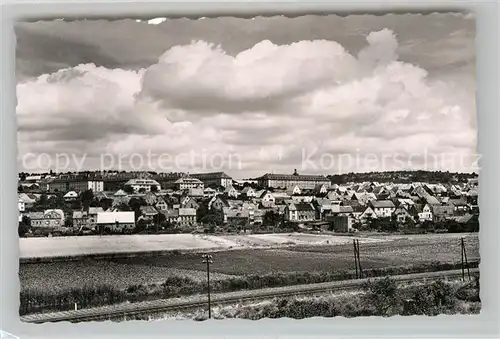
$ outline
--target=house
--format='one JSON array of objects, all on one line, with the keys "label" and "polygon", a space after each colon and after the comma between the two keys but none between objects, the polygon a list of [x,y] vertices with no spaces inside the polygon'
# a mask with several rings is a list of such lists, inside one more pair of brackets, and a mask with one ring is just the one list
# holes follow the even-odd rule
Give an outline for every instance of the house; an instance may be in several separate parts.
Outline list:
[{"label": "house", "polygon": [[405,206],[400,206],[395,209],[394,214],[398,223],[404,223],[408,220],[413,218],[412,217],[408,210]]},{"label": "house", "polygon": [[224,222],[231,225],[236,225],[243,226],[250,223],[250,218],[249,211],[244,209],[238,209],[224,208],[223,212],[224,216]]},{"label": "house", "polygon": [[179,208],[178,211],[178,220],[177,222],[179,226],[195,226],[196,224],[196,209],[192,208]]},{"label": "house", "polygon": [[199,204],[197,202],[193,197],[189,196],[182,196],[180,200],[180,206],[183,208],[190,208],[195,209],[195,210],[199,208]]},{"label": "house", "polygon": [[364,211],[360,214],[359,219],[360,222],[365,223],[372,219],[376,219],[377,218],[377,214],[375,212],[372,207],[368,206],[366,207],[364,207]]},{"label": "house", "polygon": [[18,201],[21,200],[24,204],[25,208],[28,209],[32,207],[37,201],[36,197],[34,195],[25,193],[20,193],[18,196]]},{"label": "house", "polygon": [[436,222],[441,222],[453,217],[455,209],[455,207],[451,204],[447,204],[449,205],[431,205],[431,207],[433,215],[433,221]]},{"label": "house", "polygon": [[229,207],[229,205],[226,199],[221,195],[214,195],[210,200],[208,204],[208,208],[209,210],[213,209],[217,210],[221,210],[225,207]]},{"label": "house", "polygon": [[298,203],[310,203],[313,201],[315,197],[313,196],[306,196],[300,195],[302,196],[292,196],[290,197],[293,202]]},{"label": "house", "polygon": [[83,227],[93,228],[96,226],[97,220],[97,214],[101,212],[104,212],[103,208],[99,207],[91,207],[86,211],[74,211],[72,216],[73,218],[73,227],[77,229],[79,229]]},{"label": "house", "polygon": [[334,213],[338,216],[352,216],[352,215],[354,211],[352,206],[339,206],[339,210],[338,213]]},{"label": "house", "polygon": [[274,195],[268,191],[264,191],[259,197],[261,201],[262,206],[266,208],[274,206],[275,204],[276,199]]},{"label": "house", "polygon": [[153,190],[159,191],[161,190],[161,186],[160,185],[156,180],[143,178],[145,179],[139,178],[141,179],[131,179],[126,182],[125,185],[130,187],[136,192],[142,191],[149,192]]},{"label": "house", "polygon": [[324,199],[316,199],[314,203],[317,207],[317,212],[316,219],[323,220],[327,220],[324,218],[328,215],[332,214],[333,205],[331,200],[322,198]]},{"label": "house", "polygon": [[355,206],[351,206],[352,210],[353,210],[352,215],[355,220],[359,220],[364,211],[368,208],[366,207],[361,205],[357,205]]},{"label": "house", "polygon": [[153,222],[158,214],[158,211],[152,206],[140,206],[141,218],[141,219],[145,220],[149,222]]},{"label": "house", "polygon": [[96,226],[99,231],[106,231],[117,232],[130,231],[135,228],[135,215],[133,211],[115,211],[113,212],[98,212],[97,217]]},{"label": "house", "polygon": [[169,209],[165,210],[161,210],[160,213],[162,213],[165,217],[166,221],[172,224],[177,224],[179,219],[179,209]]},{"label": "house", "polygon": [[455,214],[464,214],[468,212],[469,211],[469,207],[467,202],[466,199],[462,198],[458,198],[460,199],[449,199],[448,203],[454,206],[454,210]]},{"label": "house", "polygon": [[313,190],[313,194],[317,196],[320,195],[324,195],[328,193],[328,189],[327,185],[323,184],[317,184]]},{"label": "house", "polygon": [[70,201],[74,201],[78,199],[78,193],[74,191],[68,191],[63,197],[64,200],[68,202]]},{"label": "house", "polygon": [[187,195],[193,197],[203,197],[204,195],[204,190],[201,188],[189,188],[187,191]]},{"label": "house", "polygon": [[88,214],[86,211],[73,211],[72,220],[73,218],[73,227],[76,229],[80,229],[86,227],[90,227],[89,219]]},{"label": "house", "polygon": [[[259,224],[263,224],[263,220],[265,212],[265,211],[261,209],[258,209],[254,211],[253,218],[253,224],[257,225]],[[252,223],[252,220],[249,221]]]},{"label": "house", "polygon": [[351,200],[355,200],[357,201],[362,205],[367,205],[370,201],[375,200],[377,200],[377,198],[375,194],[366,192],[361,192],[363,193],[354,193],[351,198]]},{"label": "house", "polygon": [[373,210],[377,216],[378,217],[391,217],[395,209],[395,207],[394,203],[390,200],[373,200],[369,203]]},{"label": "house", "polygon": [[431,206],[428,204],[424,204],[426,205],[415,205],[417,209],[418,215],[418,219],[420,222],[431,221],[433,220],[433,215]]},{"label": "house", "polygon": [[227,197],[236,198],[238,197],[238,191],[231,185],[229,185],[225,188],[224,193]]},{"label": "house", "polygon": [[286,192],[289,196],[298,195],[300,195],[302,192],[299,186],[297,185],[293,186],[292,186],[287,189]]},{"label": "house", "polygon": [[316,220],[316,213],[315,209],[311,203],[293,203],[286,206],[285,211],[285,220],[295,222],[308,222]]},{"label": "house", "polygon": [[244,196],[249,198],[253,198],[256,197],[256,193],[254,189],[252,187],[248,186],[246,187],[244,187],[241,193]]},{"label": "house", "polygon": [[353,217],[346,215],[332,215],[327,217],[326,221],[330,224],[331,229],[336,232],[343,233],[351,232],[354,221]]},{"label": "house", "polygon": [[205,197],[210,197],[215,195],[217,191],[215,189],[208,187],[203,190],[203,193]]},{"label": "house", "polygon": [[24,201],[19,197],[18,200],[18,211],[21,213],[25,212],[26,208],[26,205]]},{"label": "house", "polygon": [[31,221],[31,227],[48,228],[53,228],[60,227],[64,226],[65,217],[63,211],[59,209],[50,209],[43,212],[33,212],[28,215]]},{"label": "house", "polygon": [[158,211],[163,211],[168,209],[168,205],[162,197],[158,197],[156,202],[155,206]]}]

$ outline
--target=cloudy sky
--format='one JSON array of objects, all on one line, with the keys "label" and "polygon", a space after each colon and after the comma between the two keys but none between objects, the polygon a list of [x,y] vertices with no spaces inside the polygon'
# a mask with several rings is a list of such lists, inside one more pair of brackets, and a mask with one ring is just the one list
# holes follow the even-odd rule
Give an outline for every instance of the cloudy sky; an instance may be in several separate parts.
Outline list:
[{"label": "cloudy sky", "polygon": [[267,172],[290,173],[295,169],[303,173],[331,174],[340,172],[403,169],[436,169],[466,171],[473,170],[476,150],[475,66],[475,20],[472,15],[454,14],[412,15],[305,16],[296,18],[279,17],[246,19],[231,18],[156,20],[150,22],[131,19],[110,21],[49,21],[17,24],[17,109],[20,170],[43,170],[49,167],[61,171],[77,169],[142,169],[162,171],[200,171],[223,170],[238,178],[257,176]]}]

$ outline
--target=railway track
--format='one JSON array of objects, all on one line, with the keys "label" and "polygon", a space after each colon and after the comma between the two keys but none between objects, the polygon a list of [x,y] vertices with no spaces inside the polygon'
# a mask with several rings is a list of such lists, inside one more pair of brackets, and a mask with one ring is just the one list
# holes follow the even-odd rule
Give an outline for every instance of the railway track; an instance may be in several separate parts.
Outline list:
[{"label": "railway track", "polygon": [[[185,309],[207,308],[207,301],[205,296],[189,296],[187,297],[130,303],[76,310],[49,313],[33,314],[21,316],[21,321],[29,323],[37,323],[66,321],[75,322],[90,321],[121,320],[131,316],[148,315]],[[346,291],[359,289],[367,280],[376,280],[384,277],[341,281],[261,289],[212,294],[212,305],[218,305],[282,297],[323,293],[338,291]],[[460,278],[462,274],[461,270],[433,272],[405,275],[390,276],[399,283],[432,281],[438,279]],[[479,269],[470,269],[471,274],[475,275],[479,274]]]}]

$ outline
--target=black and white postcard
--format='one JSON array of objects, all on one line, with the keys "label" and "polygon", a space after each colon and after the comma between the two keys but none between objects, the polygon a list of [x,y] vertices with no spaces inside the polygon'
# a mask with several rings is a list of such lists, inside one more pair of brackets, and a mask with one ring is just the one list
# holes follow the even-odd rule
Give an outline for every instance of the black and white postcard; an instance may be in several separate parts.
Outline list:
[{"label": "black and white postcard", "polygon": [[224,17],[190,18],[130,18],[73,20],[59,19],[15,23],[16,51],[18,153],[20,320],[31,323],[176,319],[186,321],[277,318],[344,317],[479,314],[481,307],[479,295],[479,242],[478,173],[475,60],[475,15],[460,13],[429,14],[262,16],[251,18]]}]

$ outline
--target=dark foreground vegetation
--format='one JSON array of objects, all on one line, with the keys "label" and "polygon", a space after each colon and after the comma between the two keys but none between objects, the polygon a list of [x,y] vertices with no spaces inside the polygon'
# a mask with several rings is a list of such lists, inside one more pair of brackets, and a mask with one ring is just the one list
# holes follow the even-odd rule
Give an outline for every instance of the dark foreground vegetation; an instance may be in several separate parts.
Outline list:
[{"label": "dark foreground vegetation", "polygon": [[[35,313],[72,310],[77,303],[78,309],[109,305],[128,301],[135,302],[205,293],[206,289],[206,282],[192,279],[188,277],[177,277],[169,277],[163,284],[139,285],[132,285],[125,289],[121,289],[107,285],[92,287],[75,288],[57,292],[35,289],[22,290],[20,294],[20,315]],[[316,283],[354,279],[356,275],[355,271],[337,271],[335,272],[296,272],[249,275],[218,280],[211,283],[211,292],[228,292],[249,289],[254,289]],[[462,264],[441,263],[437,263],[406,266],[401,266],[363,270],[364,278],[386,276],[459,269]],[[470,268],[478,268],[478,262],[469,263]]]},{"label": "dark foreground vegetation", "polygon": [[[441,314],[476,314],[480,312],[481,304],[479,294],[479,277],[473,277],[471,281],[461,282],[452,282],[441,280],[421,285],[407,286],[398,286],[394,280],[388,277],[385,279],[365,284],[360,294],[303,297],[276,298],[268,302],[251,305],[222,307],[214,310],[214,318],[218,319],[231,318],[239,318],[255,320],[266,318],[280,318],[284,317],[298,319],[314,317],[333,317],[340,316],[349,318],[363,316],[381,316],[386,317],[398,315],[408,316],[417,315],[435,316]],[[183,318],[190,318],[196,320],[204,320],[208,318],[205,310],[191,314],[185,314]]]}]

